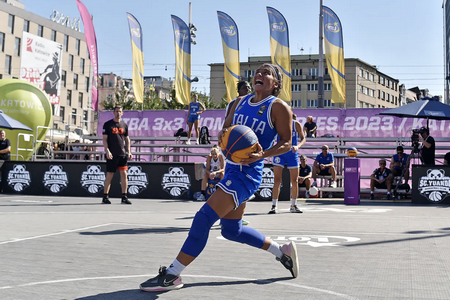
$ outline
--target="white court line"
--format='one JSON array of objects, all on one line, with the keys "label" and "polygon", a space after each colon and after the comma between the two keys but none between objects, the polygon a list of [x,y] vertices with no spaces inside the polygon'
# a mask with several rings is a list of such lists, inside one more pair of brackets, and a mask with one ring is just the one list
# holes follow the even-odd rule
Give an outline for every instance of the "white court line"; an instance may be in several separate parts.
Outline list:
[{"label": "white court line", "polygon": [[[0,290],[4,289],[8,289],[24,287],[39,285],[60,283],[80,281],[93,280],[99,280],[122,279],[128,278],[147,277],[154,277],[156,274],[145,274],[143,275],[114,276],[102,277],[91,277],[79,278],[65,279],[46,281],[28,283],[15,286],[8,286],[0,287]],[[358,300],[358,298],[336,292],[309,286],[286,282],[273,281],[272,283],[305,289],[337,296],[349,300]],[[183,275],[183,277],[202,278],[213,278],[229,280],[254,281],[269,281],[271,280],[266,280],[246,278],[236,277],[223,276],[201,275]]]},{"label": "white court line", "polygon": [[0,245],[18,242],[29,240],[59,235],[67,233],[75,232],[83,230],[91,229],[100,227],[112,225],[114,223],[106,223],[108,224],[103,224],[92,226],[81,228],[76,229],[66,230],[59,232],[41,235],[24,238],[20,238],[14,239],[8,241],[0,242]]}]

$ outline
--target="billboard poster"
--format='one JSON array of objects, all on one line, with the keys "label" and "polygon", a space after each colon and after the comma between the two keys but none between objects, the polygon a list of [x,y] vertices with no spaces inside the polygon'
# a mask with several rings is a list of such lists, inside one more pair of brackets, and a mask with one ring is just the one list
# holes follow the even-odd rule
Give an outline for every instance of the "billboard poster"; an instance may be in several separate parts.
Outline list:
[{"label": "billboard poster", "polygon": [[23,32],[22,41],[20,79],[27,81],[37,86],[47,94],[51,104],[59,105],[60,101],[61,80],[62,66],[61,68],[62,56],[62,45],[58,43],[45,39],[27,32]]}]

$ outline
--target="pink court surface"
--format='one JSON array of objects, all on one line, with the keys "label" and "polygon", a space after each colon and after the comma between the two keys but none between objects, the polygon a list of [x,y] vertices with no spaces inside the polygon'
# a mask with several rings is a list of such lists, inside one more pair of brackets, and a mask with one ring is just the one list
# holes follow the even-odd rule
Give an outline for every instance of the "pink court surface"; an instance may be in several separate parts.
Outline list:
[{"label": "pink court surface", "polygon": [[303,214],[289,213],[289,202],[279,201],[279,214],[267,215],[271,202],[248,202],[245,219],[249,221],[249,225],[281,244],[295,241],[299,254],[300,275],[295,280],[290,275],[271,253],[222,239],[219,225],[213,225],[205,251],[182,273],[185,288],[164,293],[146,293],[139,290],[140,283],[155,275],[161,265],[169,265],[178,253],[188,233],[194,214],[205,203],[189,201],[131,199],[133,205],[120,205],[120,199],[111,199],[112,205],[101,205],[99,198],[14,196],[2,195],[0,201],[0,299],[244,299],[450,299],[450,209],[446,206],[421,206],[408,203],[364,203],[352,206],[344,205],[341,198],[334,201],[298,201]]}]

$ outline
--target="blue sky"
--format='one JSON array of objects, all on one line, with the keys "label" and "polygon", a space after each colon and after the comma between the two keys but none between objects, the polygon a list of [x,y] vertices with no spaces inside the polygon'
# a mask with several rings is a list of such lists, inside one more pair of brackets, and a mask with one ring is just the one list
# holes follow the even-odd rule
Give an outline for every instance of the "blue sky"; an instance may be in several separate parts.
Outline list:
[{"label": "blue sky", "polygon": [[[378,67],[380,71],[400,80],[408,88],[415,87],[428,88],[433,95],[444,95],[443,17],[442,0],[415,1],[399,0],[358,1],[354,0],[324,0],[324,4],[334,10],[339,17],[343,26],[345,58],[357,58]],[[248,56],[270,56],[269,27],[266,6],[273,7],[282,13],[287,21],[289,28],[291,55],[301,54],[300,48],[304,48],[303,54],[318,54],[319,0],[240,1],[234,0],[224,1],[192,0],[192,21],[198,29],[196,38],[197,44],[192,46],[192,77],[197,76],[200,82],[191,84],[197,91],[209,93],[209,63],[223,63],[223,53],[216,12],[220,10],[231,16],[238,26],[240,39],[240,61],[247,61]],[[189,23],[189,1],[167,0],[161,1],[139,0],[130,1],[116,0],[82,0],[94,19],[99,55],[99,73],[113,72],[126,78],[132,78],[131,47],[126,12],[133,14],[139,21],[143,29],[144,57],[144,75],[153,76],[174,77],[175,58],[173,32],[170,15],[174,14]],[[25,5],[26,10],[48,19],[54,9],[71,17],[80,17],[75,0],[21,0]]]}]

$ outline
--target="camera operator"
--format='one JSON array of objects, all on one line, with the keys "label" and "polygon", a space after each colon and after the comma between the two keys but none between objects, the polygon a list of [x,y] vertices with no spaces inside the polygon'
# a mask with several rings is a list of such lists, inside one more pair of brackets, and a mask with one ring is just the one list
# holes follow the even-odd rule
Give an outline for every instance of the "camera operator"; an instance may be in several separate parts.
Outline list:
[{"label": "camera operator", "polygon": [[433,137],[429,135],[429,129],[423,126],[420,130],[420,142],[422,142],[421,155],[423,164],[430,165],[435,165],[435,141]]}]

